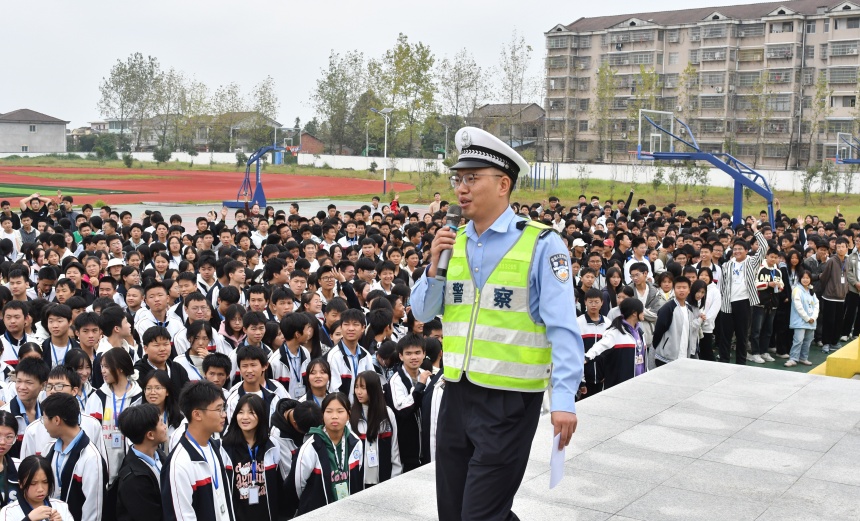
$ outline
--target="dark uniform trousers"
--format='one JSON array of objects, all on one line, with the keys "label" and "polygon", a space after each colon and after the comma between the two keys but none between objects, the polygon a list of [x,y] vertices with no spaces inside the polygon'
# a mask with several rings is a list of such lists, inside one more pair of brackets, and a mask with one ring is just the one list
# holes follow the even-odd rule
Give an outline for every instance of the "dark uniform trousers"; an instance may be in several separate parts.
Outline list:
[{"label": "dark uniform trousers", "polygon": [[436,478],[438,505],[438,519],[446,521],[519,520],[511,510],[513,500],[523,478],[540,415],[543,393],[503,391],[480,387],[468,381],[466,375],[458,382],[447,382],[439,411],[436,451]]}]

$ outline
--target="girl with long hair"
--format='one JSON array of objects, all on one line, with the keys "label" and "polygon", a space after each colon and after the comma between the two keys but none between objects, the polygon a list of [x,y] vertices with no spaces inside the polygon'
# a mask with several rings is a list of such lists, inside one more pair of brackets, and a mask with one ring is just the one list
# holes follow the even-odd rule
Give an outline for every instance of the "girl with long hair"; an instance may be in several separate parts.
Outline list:
[{"label": "girl with long hair", "polygon": [[225,317],[221,324],[219,332],[235,351],[245,338],[243,330],[243,317],[245,313],[245,308],[238,304],[232,304],[227,309],[225,313]]},{"label": "girl with long hair", "polygon": [[357,376],[355,387],[355,401],[351,406],[350,423],[353,432],[357,433],[362,442],[364,457],[364,483],[366,488],[387,480],[400,474],[402,470],[399,452],[397,425],[394,413],[386,404],[381,381],[375,371],[364,371]]},{"label": "girl with long hair", "polygon": [[18,486],[18,474],[16,466],[10,454],[10,450],[16,442],[17,438],[18,425],[17,420],[13,414],[7,411],[0,411],[0,506],[4,507],[17,499],[19,491]]},{"label": "girl with long hair", "polygon": [[611,267],[606,272],[606,285],[603,289],[603,304],[600,311],[601,315],[606,316],[609,310],[617,306],[618,302],[617,295],[623,286],[623,280],[622,271],[616,267]]},{"label": "girl with long hair", "polygon": [[[647,348],[639,322],[643,320],[644,306],[638,298],[625,298],[619,305],[619,315],[606,330],[603,337],[586,354],[585,360],[586,364],[595,363],[599,364],[598,374],[602,373],[604,377],[604,389],[608,388],[639,375],[647,371]],[[633,349],[628,348],[632,345]]]},{"label": "girl with long hair", "polygon": [[[168,429],[168,439],[170,439],[175,431],[181,424],[183,418],[178,405],[178,393],[169,375],[165,371],[155,370],[148,374],[142,382],[143,396],[145,402],[155,405],[159,410],[164,422]],[[161,448],[165,453],[170,452],[166,446],[162,446]]]},{"label": "girl with long hair", "polygon": [[278,468],[280,453],[278,449],[269,437],[269,416],[264,400],[257,395],[248,393],[239,398],[223,441],[223,447],[232,461],[232,467],[228,467],[228,477],[230,481],[230,491],[236,519],[248,520],[273,521],[278,518],[278,495],[281,477]]},{"label": "girl with long hair", "polygon": [[17,520],[75,521],[66,503],[58,499],[53,499],[56,484],[53,470],[49,461],[40,455],[32,455],[23,459],[18,466],[19,491],[17,501],[12,501],[0,510],[0,519]]},{"label": "girl with long hair", "polygon": [[311,360],[306,369],[307,379],[309,385],[308,392],[298,400],[301,401],[312,401],[320,406],[329,393],[329,387],[331,380],[331,369],[329,363],[325,360],[321,358],[316,358]]}]

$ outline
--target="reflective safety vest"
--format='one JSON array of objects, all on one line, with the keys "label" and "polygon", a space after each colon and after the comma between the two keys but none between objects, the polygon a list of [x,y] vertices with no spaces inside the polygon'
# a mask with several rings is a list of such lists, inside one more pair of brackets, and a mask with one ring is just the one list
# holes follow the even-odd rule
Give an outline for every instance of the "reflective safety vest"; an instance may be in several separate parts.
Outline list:
[{"label": "reflective safety vest", "polygon": [[540,224],[528,222],[521,236],[492,272],[481,290],[477,288],[467,259],[465,229],[459,233],[460,240],[455,242],[448,268],[444,302],[443,327],[443,346],[444,376],[447,381],[459,381],[464,372],[472,383],[484,387],[504,390],[534,392],[546,390],[550,382],[551,364],[551,349],[546,334],[546,327],[534,321],[529,312],[529,273],[537,240],[542,232],[549,228]]}]

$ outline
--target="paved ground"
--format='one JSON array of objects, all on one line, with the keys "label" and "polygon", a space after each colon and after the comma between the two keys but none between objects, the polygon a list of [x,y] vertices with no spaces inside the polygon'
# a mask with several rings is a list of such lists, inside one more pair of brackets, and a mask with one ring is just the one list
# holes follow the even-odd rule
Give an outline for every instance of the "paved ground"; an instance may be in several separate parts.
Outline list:
[{"label": "paved ground", "polygon": [[[556,489],[549,490],[549,446],[552,432],[548,417],[542,418],[532,449],[529,466],[513,508],[521,520],[639,521],[758,520],[858,520],[860,510],[860,382],[753,367],[685,360],[668,365],[581,402],[578,413],[580,426],[568,451],[564,479]],[[399,520],[436,519],[433,468],[428,466],[305,516],[301,519]]]}]

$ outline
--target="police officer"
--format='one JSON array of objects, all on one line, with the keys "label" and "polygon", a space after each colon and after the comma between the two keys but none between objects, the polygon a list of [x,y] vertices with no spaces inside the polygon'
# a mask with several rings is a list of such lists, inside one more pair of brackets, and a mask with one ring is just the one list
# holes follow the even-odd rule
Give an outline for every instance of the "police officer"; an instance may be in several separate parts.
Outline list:
[{"label": "police officer", "polygon": [[[440,408],[437,431],[436,460],[438,517],[447,521],[519,519],[511,511],[513,499],[523,477],[540,414],[543,392],[552,384],[551,418],[555,433],[561,435],[560,446],[567,446],[576,427],[575,396],[583,371],[584,346],[575,319],[574,294],[568,253],[559,236],[546,226],[522,220],[510,208],[510,196],[520,172],[528,172],[528,163],[513,149],[482,129],[467,127],[459,130],[455,138],[460,161],[452,167],[451,183],[468,224],[456,231],[445,227],[438,231],[431,246],[431,264],[414,287],[411,300],[414,317],[424,323],[443,313],[445,390]],[[441,253],[453,249],[445,281],[435,279]]]}]

